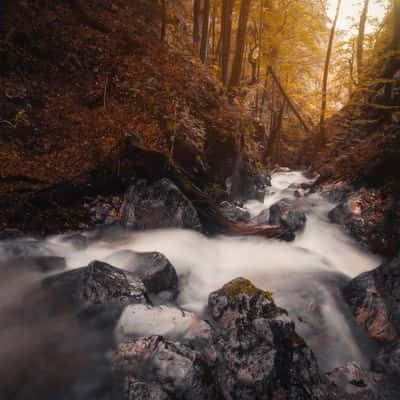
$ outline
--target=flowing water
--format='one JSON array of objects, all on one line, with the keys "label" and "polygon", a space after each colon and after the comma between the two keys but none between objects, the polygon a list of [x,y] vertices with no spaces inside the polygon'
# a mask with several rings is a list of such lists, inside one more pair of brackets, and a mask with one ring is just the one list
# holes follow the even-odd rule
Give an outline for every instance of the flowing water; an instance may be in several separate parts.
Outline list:
[{"label": "flowing water", "polygon": [[[175,267],[180,278],[180,292],[178,303],[184,309],[203,315],[209,293],[219,288],[230,280],[241,276],[249,279],[260,288],[273,291],[275,300],[278,305],[287,309],[296,326],[298,333],[303,336],[316,354],[323,369],[329,370],[348,361],[354,360],[366,366],[373,348],[363,333],[354,323],[341,297],[340,290],[346,282],[360,273],[375,268],[381,261],[362,248],[337,226],[328,222],[327,215],[333,205],[316,193],[297,200],[308,216],[305,231],[299,234],[294,242],[289,243],[255,237],[224,237],[208,238],[196,232],[175,229],[132,233],[112,231],[102,235],[96,233],[87,233],[91,243],[86,250],[76,250],[57,237],[49,238],[45,244],[49,252],[65,257],[69,269],[86,265],[93,260],[107,261],[120,268],[129,268],[123,250],[146,251],[158,251],[166,255]],[[293,198],[298,185],[308,181],[301,172],[281,172],[273,175],[272,182],[264,202],[249,202],[246,206],[254,216],[282,198]],[[154,310],[148,315],[142,309],[133,316],[141,334],[160,333],[160,327],[153,323],[158,314]],[[169,326],[168,313],[159,316],[163,324]],[[171,320],[175,321],[176,310],[171,308]],[[0,258],[7,256],[0,253]]]}]

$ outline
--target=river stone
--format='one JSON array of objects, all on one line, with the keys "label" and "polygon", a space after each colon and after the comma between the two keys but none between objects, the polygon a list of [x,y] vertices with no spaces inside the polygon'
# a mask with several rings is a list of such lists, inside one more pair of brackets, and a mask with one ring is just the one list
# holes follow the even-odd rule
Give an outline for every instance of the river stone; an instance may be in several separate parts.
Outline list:
[{"label": "river stone", "polygon": [[250,221],[251,217],[250,213],[246,210],[243,208],[230,203],[226,201],[224,201],[219,205],[219,209],[221,213],[221,214],[231,221],[236,222],[241,222],[246,223]]},{"label": "river stone", "polygon": [[267,186],[271,186],[271,177],[267,174],[261,174],[263,175],[247,176],[243,176],[241,184],[241,191],[242,199],[246,201],[249,200],[257,200],[263,203],[266,193]]},{"label": "river stone", "polygon": [[[127,388],[126,399],[133,399],[135,386],[131,387],[130,383],[139,380],[144,386],[143,390],[152,392],[155,399],[163,399],[168,398],[186,400],[201,400],[218,399],[216,386],[213,381],[212,371],[198,352],[187,346],[178,342],[168,341],[159,336],[146,337],[124,342],[119,345],[114,358],[114,368],[125,378],[124,387]],[[157,388],[152,387],[155,383]]]},{"label": "river stone", "polygon": [[136,253],[137,258],[135,272],[143,282],[148,292],[151,293],[157,294],[172,300],[177,296],[178,290],[178,277],[175,269],[166,257],[160,253],[156,252],[149,252],[145,253]]},{"label": "river stone", "polygon": [[384,385],[384,377],[380,374],[363,370],[357,362],[348,362],[346,365],[336,368],[331,372],[327,374],[328,379],[347,393],[350,399],[357,400],[383,400],[387,397],[381,397],[380,393],[382,389],[381,385]]},{"label": "river stone", "polygon": [[387,346],[379,352],[377,356],[373,359],[372,364],[372,370],[383,373],[393,376],[400,380],[400,342],[396,342]]},{"label": "river stone", "polygon": [[398,222],[398,216],[400,208],[400,203],[393,198],[376,189],[361,188],[361,189],[353,193],[342,202],[335,207],[328,215],[330,221],[341,225],[354,237],[360,242],[368,247],[374,252],[392,256],[397,254],[400,243],[400,226]]},{"label": "river stone", "polygon": [[135,180],[128,190],[125,204],[123,208],[122,225],[130,229],[139,230],[166,228],[180,228],[197,230],[201,230],[201,224],[196,210],[187,197],[168,179],[162,179],[152,184],[144,180]]},{"label": "river stone", "polygon": [[146,288],[141,280],[131,276],[128,272],[123,271],[103,262],[95,261],[85,267],[66,272],[46,278],[43,283],[44,288],[50,290],[67,303],[79,305],[108,305],[116,304],[121,305],[126,304],[137,303],[146,304],[147,300]]},{"label": "river stone", "polygon": [[270,211],[269,222],[272,225],[279,225],[288,228],[290,231],[295,232],[303,230],[305,226],[306,222],[306,216],[304,212],[298,209],[295,201],[290,199],[285,198],[279,201],[270,207]]},{"label": "river stone", "polygon": [[124,379],[122,393],[120,400],[170,400],[171,398],[162,388],[159,384],[152,382],[146,382],[129,376]]},{"label": "river stone", "polygon": [[352,280],[343,290],[343,294],[358,322],[366,328],[369,335],[375,339],[385,343],[390,343],[396,339],[400,338],[400,257],[396,257],[386,262],[385,262],[375,270],[364,273]]},{"label": "river stone", "polygon": [[325,386],[328,381],[320,374],[315,357],[302,338],[296,334],[294,325],[284,310],[276,306],[270,293],[256,288],[247,279],[239,278],[229,283],[209,296],[208,311],[214,322],[215,332],[214,341],[217,357],[215,376],[224,399],[250,400],[265,399],[311,399],[346,398],[344,397],[335,397],[332,391],[328,392]]},{"label": "river stone", "polygon": [[361,274],[350,282],[343,290],[343,295],[358,323],[364,327],[371,338],[381,342],[390,342],[396,338],[397,334],[395,329],[392,323],[385,303],[385,299],[377,287],[373,270]]},{"label": "river stone", "polygon": [[130,250],[120,250],[107,257],[105,261],[122,269],[129,271],[133,276],[137,276],[144,284],[148,293],[154,294],[158,296],[160,300],[170,301],[176,298],[178,291],[178,277],[174,267],[164,255],[158,252],[137,252]]}]

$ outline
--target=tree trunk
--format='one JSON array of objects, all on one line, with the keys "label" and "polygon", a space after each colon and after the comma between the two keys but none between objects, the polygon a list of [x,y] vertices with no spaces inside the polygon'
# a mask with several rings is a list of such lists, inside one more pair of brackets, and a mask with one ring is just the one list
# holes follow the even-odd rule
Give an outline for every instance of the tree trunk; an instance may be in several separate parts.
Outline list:
[{"label": "tree trunk", "polygon": [[221,79],[225,87],[228,85],[229,75],[229,66],[231,45],[232,23],[233,0],[223,0],[222,5],[222,10],[221,33],[221,44],[222,48],[221,57]]},{"label": "tree trunk", "polygon": [[230,83],[230,87],[235,87],[240,86],[241,75],[242,71],[243,63],[247,32],[247,26],[250,8],[251,0],[242,0],[237,35],[236,46],[236,50],[232,70],[232,74]]},{"label": "tree trunk", "polygon": [[162,0],[162,12],[161,31],[161,40],[164,41],[165,41],[166,36],[167,24],[167,1],[169,0]]},{"label": "tree trunk", "polygon": [[[393,39],[392,48],[396,53],[396,51],[400,51],[400,0],[392,0],[393,2],[393,8],[394,28],[394,34]],[[400,56],[398,53],[396,57]]]},{"label": "tree trunk", "polygon": [[273,153],[274,146],[279,135],[281,130],[283,118],[284,113],[286,105],[286,99],[284,98],[282,103],[279,109],[277,114],[273,119],[273,123],[271,126],[270,137],[269,135],[268,142],[266,148],[266,155],[265,153],[266,158],[270,157]]},{"label": "tree trunk", "polygon": [[323,77],[322,90],[322,94],[321,111],[319,129],[319,143],[322,147],[325,142],[325,118],[327,103],[327,91],[329,70],[330,62],[332,51],[336,27],[341,5],[341,0],[338,0],[336,12],[334,21],[331,30],[328,45],[325,63]]},{"label": "tree trunk", "polygon": [[[263,20],[264,0],[260,0],[259,21],[258,47],[258,52],[259,52],[258,56],[257,65],[257,82],[259,85],[260,81],[261,72],[262,50],[262,40],[263,24]],[[256,105],[255,110],[256,108],[256,114],[258,114],[259,104],[260,89],[261,88],[257,87],[256,94]]]},{"label": "tree trunk", "polygon": [[211,32],[212,40],[212,52],[215,57],[216,51],[216,28],[217,10],[217,0],[214,0],[212,16]]},{"label": "tree trunk", "polygon": [[357,65],[358,83],[360,80],[362,75],[363,63],[363,54],[364,44],[365,30],[367,18],[368,14],[369,0],[365,0],[364,2],[364,6],[361,14],[358,33],[357,46]]},{"label": "tree trunk", "polygon": [[197,54],[199,49],[200,38],[200,34],[201,8],[201,0],[194,0],[193,3],[193,50],[195,54]]},{"label": "tree trunk", "polygon": [[203,19],[202,34],[201,39],[200,54],[200,58],[203,63],[207,62],[208,47],[209,41],[209,25],[210,18],[211,4],[210,0],[204,0],[203,15]]},{"label": "tree trunk", "polygon": [[292,101],[289,96],[284,89],[278,77],[272,67],[269,67],[268,69],[277,87],[286,101],[288,105],[295,115],[305,130],[306,132],[310,132],[310,129],[297,109]]}]

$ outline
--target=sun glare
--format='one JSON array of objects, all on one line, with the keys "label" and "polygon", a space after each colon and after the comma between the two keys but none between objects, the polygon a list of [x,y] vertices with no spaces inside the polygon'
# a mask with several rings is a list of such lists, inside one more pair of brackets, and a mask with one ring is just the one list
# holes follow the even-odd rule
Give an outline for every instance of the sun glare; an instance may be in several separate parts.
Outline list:
[{"label": "sun glare", "polygon": [[[349,30],[358,23],[358,19],[360,15],[363,4],[364,1],[360,0],[342,0],[341,10],[338,22],[339,29],[344,30]],[[377,18],[378,20],[382,20],[385,14],[385,9],[386,1],[378,0],[370,0],[368,16],[371,17]],[[330,3],[328,12],[330,17],[333,18],[334,16],[337,4],[337,0],[330,0],[329,3]],[[371,31],[373,27],[367,25],[367,31]]]}]

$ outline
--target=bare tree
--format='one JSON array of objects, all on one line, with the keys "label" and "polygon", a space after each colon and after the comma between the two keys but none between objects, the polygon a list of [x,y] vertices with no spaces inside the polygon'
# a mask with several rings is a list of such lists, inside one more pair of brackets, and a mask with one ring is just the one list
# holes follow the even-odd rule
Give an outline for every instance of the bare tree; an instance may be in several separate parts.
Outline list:
[{"label": "bare tree", "polygon": [[161,40],[164,41],[166,37],[167,23],[167,1],[169,0],[162,0],[162,12],[161,31]]},{"label": "bare tree", "polygon": [[335,17],[333,23],[330,33],[327,51],[326,56],[323,76],[322,91],[322,97],[321,108],[320,121],[319,128],[320,126],[319,138],[320,144],[323,145],[325,141],[325,117],[327,105],[327,89],[328,83],[329,69],[332,51],[337,22],[340,11],[341,4],[341,0],[338,0]]},{"label": "bare tree", "polygon": [[358,81],[360,81],[362,73],[363,65],[363,54],[364,44],[365,30],[367,19],[368,14],[369,0],[365,0],[362,12],[360,18],[358,34],[357,43],[357,67]]},{"label": "bare tree", "polygon": [[247,32],[247,26],[250,8],[251,0],[242,0],[241,5],[239,21],[236,44],[236,50],[233,63],[231,80],[230,83],[230,87],[236,87],[240,85],[240,81],[242,72],[243,63]]},{"label": "bare tree", "polygon": [[204,0],[203,13],[203,19],[202,32],[200,50],[200,57],[202,62],[206,64],[207,58],[209,39],[209,29],[210,21],[211,1],[209,0]]},{"label": "bare tree", "polygon": [[221,58],[221,79],[224,85],[227,86],[229,78],[229,66],[231,46],[232,24],[233,0],[223,0],[222,5],[221,35],[221,43],[222,47]]},{"label": "bare tree", "polygon": [[193,48],[195,53],[197,54],[198,52],[200,40],[200,33],[201,11],[201,0],[194,0],[193,3]]}]

